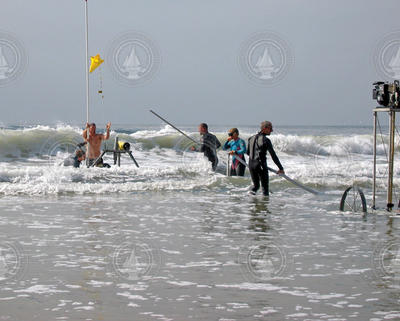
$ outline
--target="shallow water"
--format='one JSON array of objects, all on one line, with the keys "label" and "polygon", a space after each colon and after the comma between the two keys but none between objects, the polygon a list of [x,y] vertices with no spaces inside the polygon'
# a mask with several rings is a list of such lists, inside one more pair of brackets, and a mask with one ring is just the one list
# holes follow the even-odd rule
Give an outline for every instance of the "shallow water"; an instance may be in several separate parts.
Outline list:
[{"label": "shallow water", "polygon": [[[110,169],[67,168],[59,165],[73,141],[79,139],[78,128],[64,127],[55,129],[48,127],[28,129],[12,128],[2,132],[0,138],[0,320],[336,320],[400,320],[400,216],[394,216],[382,210],[367,213],[338,212],[340,198],[345,188],[355,182],[364,190],[369,206],[371,201],[372,163],[372,138],[367,134],[370,128],[283,128],[282,132],[274,133],[271,138],[288,175],[325,194],[317,196],[307,193],[271,173],[271,198],[248,195],[249,177],[229,178],[224,175],[226,155],[220,151],[220,166],[217,173],[213,173],[208,162],[199,154],[188,152],[188,144],[168,128],[134,131],[120,131],[120,136],[130,141],[141,168],[137,168],[125,157],[120,168],[114,166]],[[378,147],[378,207],[385,207],[384,145]],[[400,166],[395,163],[396,204],[398,195]],[[242,136],[247,137],[255,128],[245,128]],[[217,133],[222,139],[224,134],[221,127]],[[105,160],[112,163],[112,158],[108,155]]]},{"label": "shallow water", "polygon": [[378,247],[399,244],[400,219],[376,213],[364,217],[358,214],[336,212],[335,200],[320,200],[311,195],[302,195],[303,202],[293,202],[296,189],[273,193],[270,200],[236,193],[217,194],[210,192],[156,192],[132,194],[128,196],[103,196],[65,197],[42,199],[8,197],[0,200],[0,230],[3,253],[12,262],[10,246],[20,244],[17,251],[21,269],[11,278],[7,273],[3,274],[0,308],[2,320],[211,320],[243,320],[255,319],[278,320],[381,320],[400,318],[400,280],[386,268],[381,269]]}]

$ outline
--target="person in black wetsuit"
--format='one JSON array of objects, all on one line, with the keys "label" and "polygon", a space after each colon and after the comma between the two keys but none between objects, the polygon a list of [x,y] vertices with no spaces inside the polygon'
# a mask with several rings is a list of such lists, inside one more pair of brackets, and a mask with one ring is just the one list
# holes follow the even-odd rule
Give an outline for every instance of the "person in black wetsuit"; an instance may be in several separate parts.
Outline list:
[{"label": "person in black wetsuit", "polygon": [[[217,149],[222,146],[221,145],[220,141],[218,140],[216,136],[208,132],[208,125],[205,123],[201,123],[198,127],[199,132],[201,136],[200,143],[200,149],[197,151],[203,152],[204,154],[212,164],[212,168],[214,172],[215,171],[218,163],[218,159],[216,149]],[[193,152],[198,150],[194,147],[192,147]]]},{"label": "person in black wetsuit", "polygon": [[249,156],[249,169],[253,183],[253,187],[251,191],[252,195],[256,193],[260,187],[260,180],[263,190],[263,194],[267,197],[269,194],[269,176],[267,167],[267,163],[266,154],[268,150],[274,162],[279,168],[278,174],[284,174],[284,170],[273,148],[272,144],[270,140],[267,136],[273,131],[272,123],[268,121],[263,121],[261,124],[259,133],[253,136],[248,139],[248,144],[247,153]]}]

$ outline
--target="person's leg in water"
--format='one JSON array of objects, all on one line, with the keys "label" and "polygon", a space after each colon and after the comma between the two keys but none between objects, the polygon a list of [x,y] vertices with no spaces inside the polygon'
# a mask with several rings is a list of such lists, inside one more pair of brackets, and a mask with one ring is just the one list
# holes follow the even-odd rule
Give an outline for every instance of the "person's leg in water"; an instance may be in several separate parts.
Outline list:
[{"label": "person's leg in water", "polygon": [[260,178],[258,172],[257,167],[259,167],[259,163],[258,161],[256,162],[250,161],[249,164],[249,169],[251,177],[253,184],[253,186],[251,190],[254,195],[258,190],[260,187]]},{"label": "person's leg in water", "polygon": [[261,183],[263,190],[263,195],[265,196],[269,196],[269,173],[267,168],[263,166],[260,166],[260,171],[259,171],[261,182]]},{"label": "person's leg in water", "polygon": [[244,176],[245,171],[246,167],[246,166],[240,163],[237,168],[237,175],[240,176]]},{"label": "person's leg in water", "polygon": [[215,159],[211,160],[212,164],[212,170],[215,171],[216,171],[216,170],[218,163],[218,158],[213,158]]},{"label": "person's leg in water", "polygon": [[241,163],[239,163],[235,168],[233,163],[230,170],[231,175],[229,176],[244,176],[246,166]]},{"label": "person's leg in water", "polygon": [[237,164],[233,163],[231,165],[230,172],[230,176],[237,176]]}]

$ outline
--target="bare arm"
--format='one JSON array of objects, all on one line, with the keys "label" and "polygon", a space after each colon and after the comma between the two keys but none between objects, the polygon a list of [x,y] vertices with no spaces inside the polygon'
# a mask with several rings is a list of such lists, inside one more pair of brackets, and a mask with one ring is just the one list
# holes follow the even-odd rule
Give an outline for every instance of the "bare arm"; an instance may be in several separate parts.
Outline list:
[{"label": "bare arm", "polygon": [[103,135],[103,140],[108,140],[110,136],[110,132],[111,122],[108,122],[106,126],[106,133],[107,134]]}]

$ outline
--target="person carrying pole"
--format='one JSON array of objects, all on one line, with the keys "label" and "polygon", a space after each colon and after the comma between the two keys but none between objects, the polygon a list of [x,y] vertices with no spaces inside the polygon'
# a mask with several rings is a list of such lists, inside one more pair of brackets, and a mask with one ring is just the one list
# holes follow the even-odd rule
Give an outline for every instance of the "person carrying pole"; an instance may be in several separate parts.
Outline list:
[{"label": "person carrying pole", "polygon": [[276,174],[284,174],[284,170],[273,148],[272,144],[270,140],[267,136],[273,131],[272,123],[268,121],[263,121],[260,126],[260,132],[257,134],[249,138],[248,142],[248,146],[247,153],[249,157],[249,169],[253,184],[251,191],[252,194],[256,194],[256,193],[260,187],[260,180],[263,190],[263,194],[268,197],[269,194],[269,178],[266,154],[268,150],[274,162],[280,170]]},{"label": "person carrying pole", "polygon": [[221,144],[216,136],[208,132],[208,126],[206,123],[202,123],[198,126],[198,130],[201,136],[200,143],[200,149],[198,150],[194,146],[190,149],[193,151],[199,151],[204,153],[204,154],[212,164],[212,168],[214,172],[215,171],[218,163],[217,151],[215,150],[222,146],[221,145]]}]

